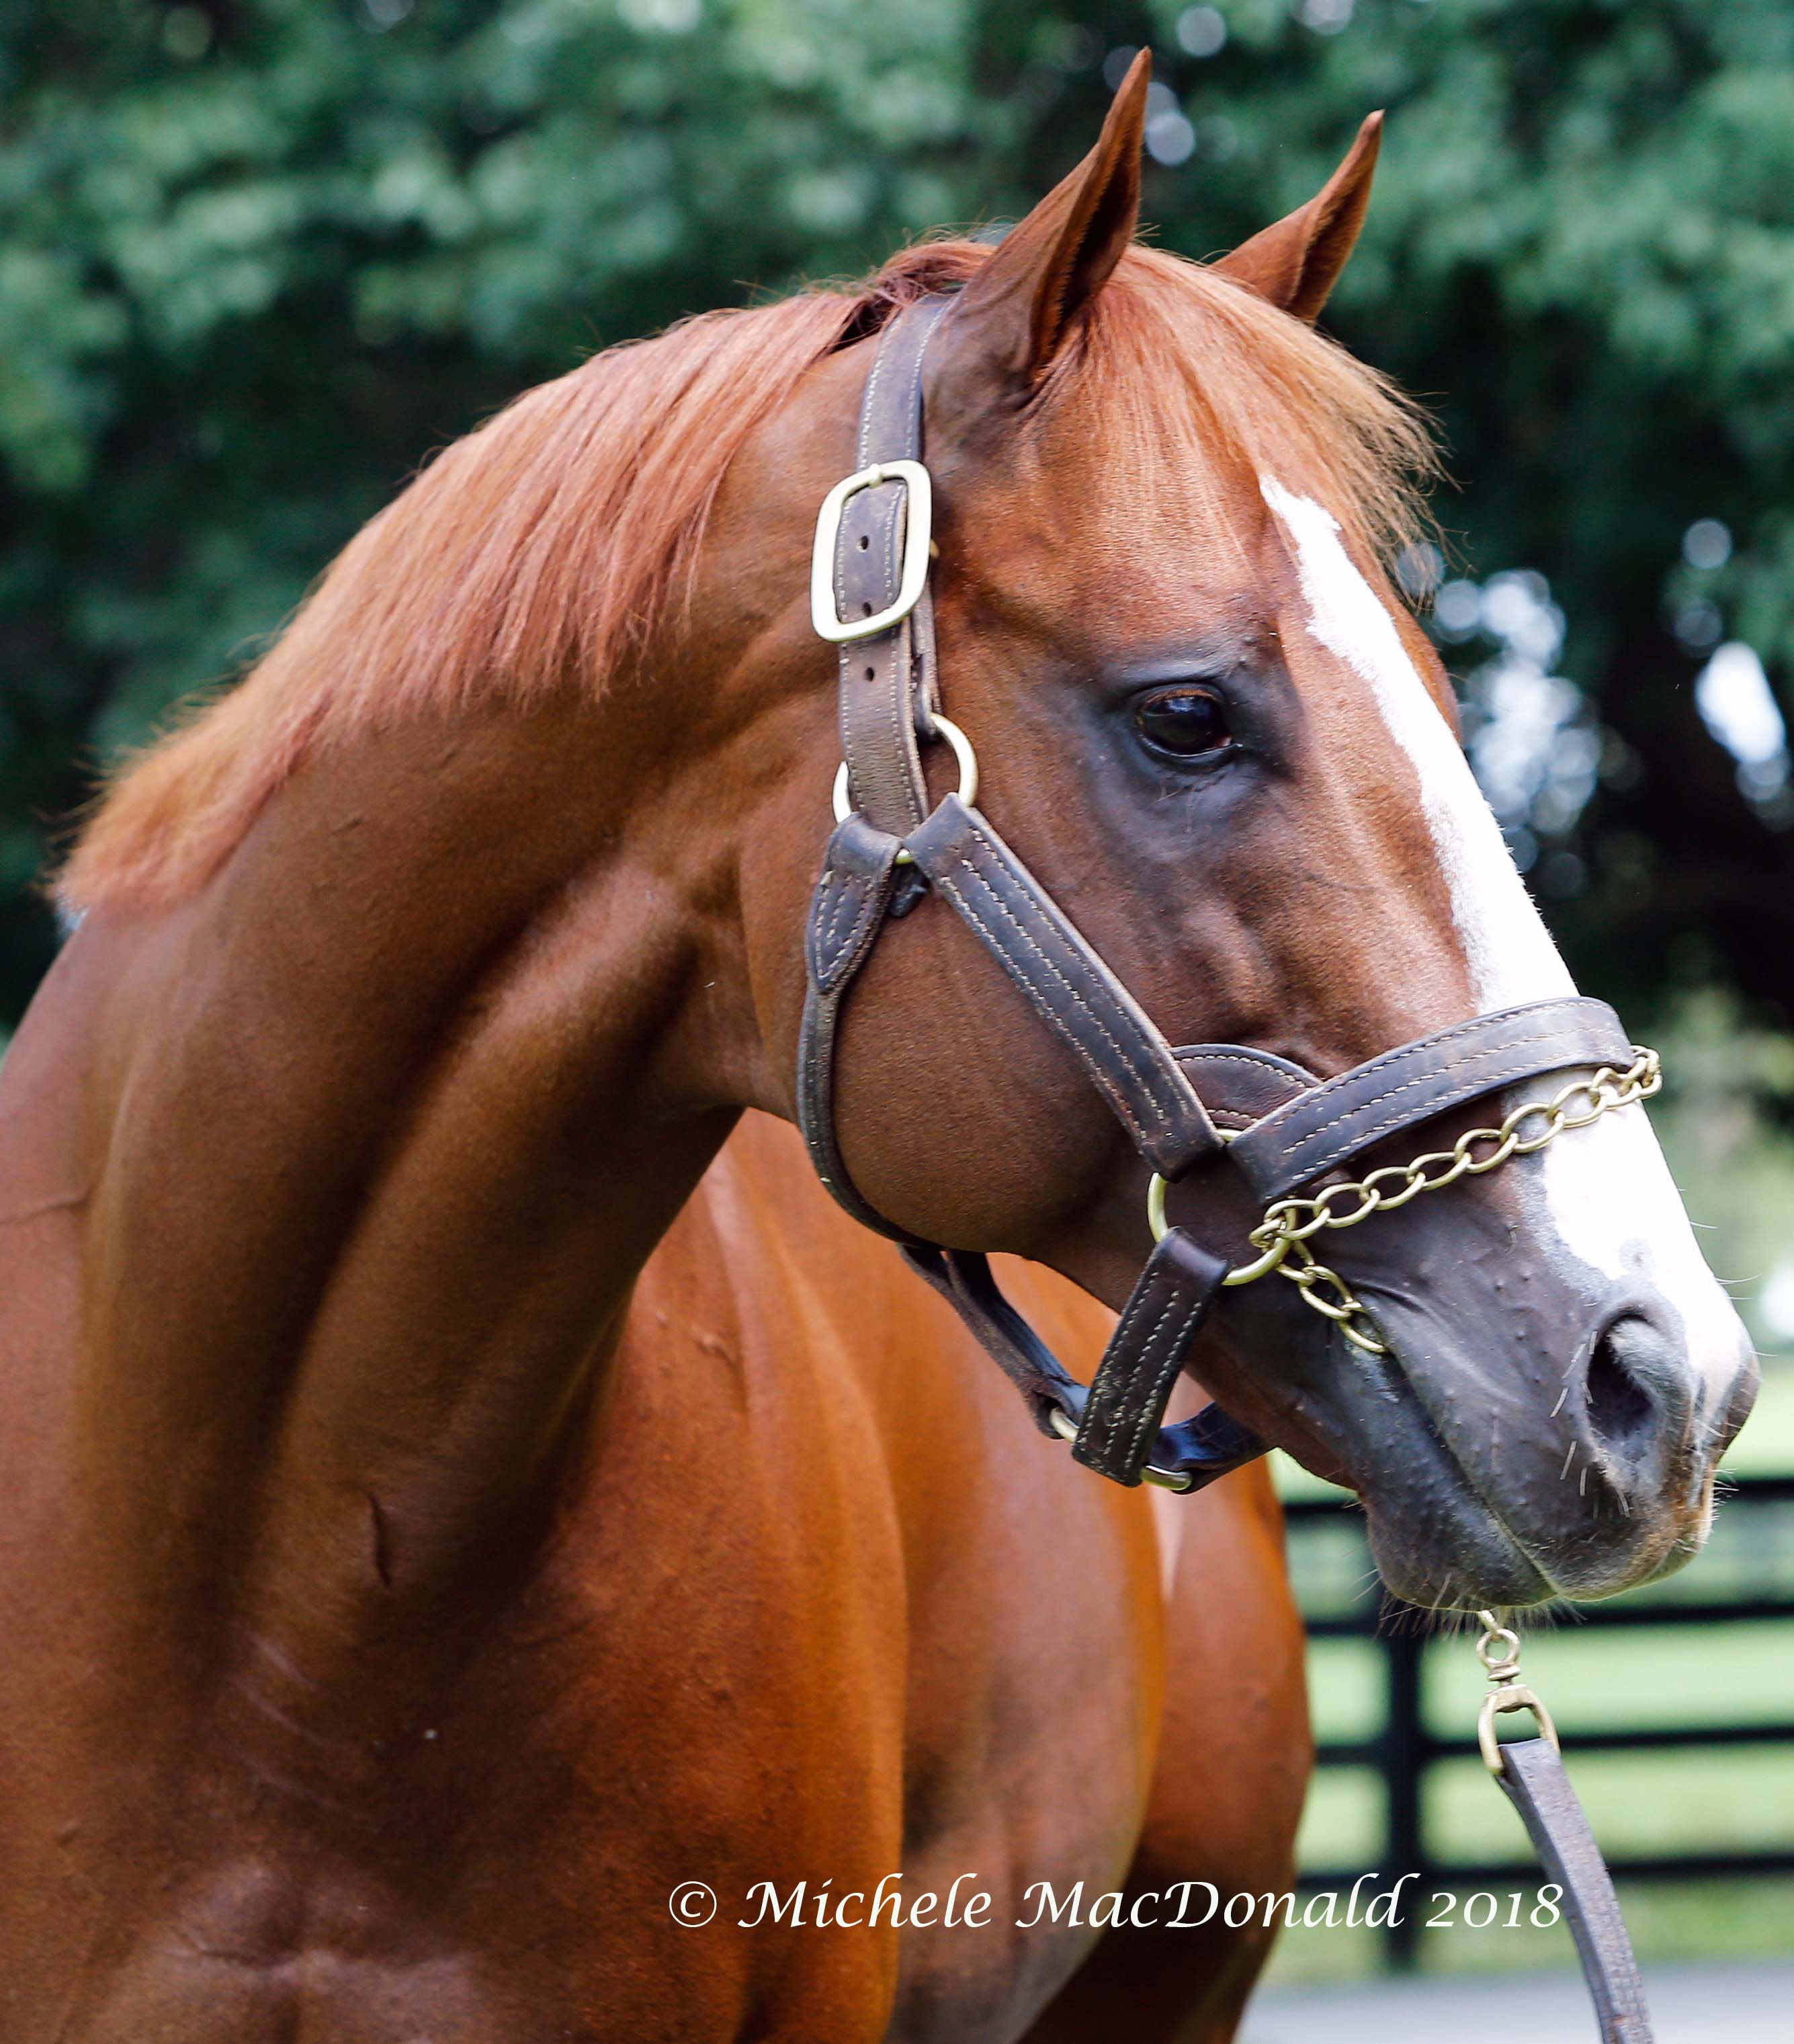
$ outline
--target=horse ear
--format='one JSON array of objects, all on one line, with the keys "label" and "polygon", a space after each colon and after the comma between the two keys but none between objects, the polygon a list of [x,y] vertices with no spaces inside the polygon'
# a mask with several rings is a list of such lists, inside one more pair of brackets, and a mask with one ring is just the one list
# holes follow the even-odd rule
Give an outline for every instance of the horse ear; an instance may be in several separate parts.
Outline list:
[{"label": "horse ear", "polygon": [[1365,217],[1380,145],[1383,114],[1376,111],[1366,118],[1349,152],[1322,190],[1307,204],[1245,242],[1213,265],[1216,269],[1243,282],[1272,302],[1311,325],[1316,319],[1353,249]]},{"label": "horse ear", "polygon": [[1137,55],[1117,91],[1094,149],[1007,236],[963,291],[951,317],[951,356],[957,367],[974,359],[1009,385],[1031,390],[1053,360],[1076,316],[1099,292],[1133,239],[1138,221],[1144,122],[1151,69],[1150,56],[1144,49]]}]

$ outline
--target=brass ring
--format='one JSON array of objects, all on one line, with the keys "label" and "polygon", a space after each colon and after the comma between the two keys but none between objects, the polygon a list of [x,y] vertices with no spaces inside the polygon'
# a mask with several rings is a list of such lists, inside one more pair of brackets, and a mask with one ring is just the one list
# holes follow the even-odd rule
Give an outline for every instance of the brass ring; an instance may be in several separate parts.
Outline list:
[{"label": "brass ring", "polygon": [[1162,1241],[1168,1230],[1166,1211],[1166,1199],[1167,1182],[1162,1174],[1154,1172],[1149,1181],[1147,1197],[1147,1217],[1154,1243]]},{"label": "brass ring", "polygon": [[[937,712],[932,719],[935,729],[946,738],[954,754],[959,774],[958,797],[968,808],[974,806],[979,787],[979,769],[975,751],[964,732],[950,719]],[[838,824],[853,813],[849,768],[844,759],[839,764],[833,785],[832,798],[834,818]],[[914,863],[907,850],[899,852],[895,863],[901,864]]]}]

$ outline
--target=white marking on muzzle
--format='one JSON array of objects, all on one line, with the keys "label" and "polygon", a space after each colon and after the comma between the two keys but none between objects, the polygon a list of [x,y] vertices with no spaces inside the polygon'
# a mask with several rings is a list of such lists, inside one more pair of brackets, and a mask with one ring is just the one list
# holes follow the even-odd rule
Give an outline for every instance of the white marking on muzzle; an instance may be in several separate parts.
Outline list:
[{"label": "white marking on muzzle", "polygon": [[[1261,492],[1292,537],[1312,636],[1370,686],[1391,736],[1414,767],[1422,805],[1450,892],[1454,921],[1481,1012],[1573,993],[1575,987],[1510,855],[1459,743],[1408,654],[1393,618],[1346,551],[1336,521],[1320,505],[1263,478]],[[1541,1154],[1542,1186],[1552,1226],[1570,1254],[1613,1281],[1652,1281],[1683,1320],[1692,1360],[1715,1387],[1729,1385],[1741,1360],[1742,1331],[1733,1308],[1704,1263],[1643,1108],[1633,1107],[1566,1135]]]}]

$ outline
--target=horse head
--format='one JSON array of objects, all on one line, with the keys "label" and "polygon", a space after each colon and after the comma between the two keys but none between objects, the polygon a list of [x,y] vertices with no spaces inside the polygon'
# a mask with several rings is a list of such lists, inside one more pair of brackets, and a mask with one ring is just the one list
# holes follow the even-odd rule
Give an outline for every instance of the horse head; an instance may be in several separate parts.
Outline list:
[{"label": "horse head", "polygon": [[[812,493],[856,467],[851,423],[892,307],[949,286],[947,309],[916,369],[932,501],[932,631],[949,747],[922,743],[931,801],[977,756],[982,809],[1170,1043],[1239,1047],[1237,1097],[1222,1052],[1200,1063],[1217,1122],[1240,1128],[1281,1098],[1423,1037],[1449,1058],[1454,1029],[1575,991],[1463,758],[1448,678],[1378,563],[1414,517],[1400,471],[1425,459],[1424,434],[1392,390],[1312,330],[1364,215],[1378,137],[1374,118],[1317,198],[1208,268],[1135,245],[1146,68],[1136,64],[1091,156],[997,246],[922,248],[889,273],[883,303],[807,375],[767,427],[751,466]],[[1562,1128],[1524,1118],[1504,1159],[1327,1237],[1325,1257],[1376,1331],[1365,1344],[1272,1282],[1224,1290],[1191,1366],[1229,1412],[1363,1497],[1383,1575],[1404,1596],[1439,1605],[1612,1594],[1679,1564],[1704,1537],[1717,1458],[1749,1411],[1755,1370],[1742,1324],[1701,1259],[1641,1105],[1619,1103],[1579,1052],[1554,1072],[1389,1130],[1362,1117],[1353,1180],[1557,1098]],[[1066,1049],[946,901],[940,873],[897,895],[839,1018],[833,1116],[838,1150],[864,1208],[914,1239],[1038,1258],[1120,1307],[1147,1250],[1143,1165]],[[749,932],[766,1035],[787,1066],[802,997],[791,966],[793,890],[814,875],[789,857],[750,893]],[[1169,1188],[1170,1218],[1239,1266],[1259,1209],[1219,1151]],[[815,813],[838,751],[820,687],[802,708],[789,828]],[[739,587],[754,536],[726,490],[714,536]],[[819,655],[787,614],[776,639],[813,684]]]}]

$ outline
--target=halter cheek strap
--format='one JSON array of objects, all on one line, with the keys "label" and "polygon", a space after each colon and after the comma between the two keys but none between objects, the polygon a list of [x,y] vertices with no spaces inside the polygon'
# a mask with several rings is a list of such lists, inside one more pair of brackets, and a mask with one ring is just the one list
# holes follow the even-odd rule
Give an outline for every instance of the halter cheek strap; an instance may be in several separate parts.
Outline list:
[{"label": "halter cheek strap", "polygon": [[[1154,1174],[1173,1181],[1224,1142],[1191,1072],[1224,1097],[1240,1077],[1259,1097],[1226,1153],[1261,1199],[1275,1199],[1389,1137],[1480,1096],[1544,1072],[1624,1062],[1631,1050],[1612,1009],[1581,997],[1535,1003],[1452,1025],[1326,1082],[1244,1046],[1177,1052],[976,805],[970,748],[941,713],[927,567],[932,490],[922,462],[924,351],[953,301],[923,300],[896,316],[882,333],[862,398],[856,473],[829,494],[818,528],[812,594],[817,632],[837,644],[845,810],[828,842],[808,922],[797,1089],[798,1123],[821,1181],[847,1212],[895,1241],[1020,1389],[1041,1431],[1071,1441],[1074,1458],[1116,1481],[1193,1490],[1266,1451],[1266,1444],[1215,1404],[1176,1428],[1162,1426],[1165,1406],[1220,1289],[1243,1278],[1181,1228],[1166,1229],[1141,1274],[1089,1386],[1074,1379],[1001,1293],[983,1255],[922,1242],[886,1221],[856,1189],[840,1151],[833,1108],[838,1030],[844,1001],[885,923],[933,893],[962,918],[1097,1089]],[[930,810],[918,745],[938,735],[953,738],[966,785]]]},{"label": "halter cheek strap", "polygon": [[1262,1443],[1219,1412],[1204,1425],[1161,1430],[1162,1407],[1227,1266],[1177,1230],[1156,1249],[1091,1388],[1071,1376],[1001,1293],[985,1256],[919,1241],[885,1221],[855,1188],[839,1151],[833,1108],[837,1033],[843,1002],[888,914],[907,912],[924,886],[942,895],[987,946],[1104,1097],[1155,1170],[1174,1177],[1221,1139],[1158,1031],[977,809],[954,796],[929,816],[917,739],[933,735],[939,699],[930,597],[925,585],[905,610],[904,567],[927,543],[917,529],[915,486],[898,466],[920,461],[925,348],[953,300],[924,299],[892,320],[882,336],[864,393],[855,452],[860,469],[818,532],[817,569],[829,569],[832,615],[818,601],[817,628],[838,644],[839,721],[851,809],[829,839],[806,932],[807,995],[800,1034],[797,1095],[799,1124],[823,1184],[855,1219],[899,1242],[913,1269],[944,1296],[1024,1396],[1042,1432],[1074,1439],[1074,1454],[1125,1484],[1150,1475],[1177,1489],[1193,1489],[1265,1450]]},{"label": "halter cheek strap", "polygon": [[1139,1153],[1167,1178],[1178,1177],[1199,1157],[1221,1147],[1216,1127],[1165,1039],[1110,970],[980,813],[951,793],[905,842],[916,866],[985,946],[1049,1028],[1072,1053],[1127,1132]]},{"label": "halter cheek strap", "polygon": [[[924,579],[909,609],[882,629],[867,635],[864,622],[897,608],[905,551],[912,547],[925,563],[928,535],[920,521],[911,532],[911,482],[899,475],[864,483],[843,497],[833,536],[819,530],[815,594],[831,566],[837,613],[829,631],[838,646],[838,705],[842,753],[856,809],[870,824],[900,838],[922,821],[928,807],[918,751],[918,727],[935,704],[932,600]],[[864,391],[856,443],[857,480],[886,463],[920,463],[922,434],[922,375],[926,349],[953,301],[943,296],[921,301],[889,322],[882,336]],[[815,606],[819,630],[824,624],[820,603]]]}]

